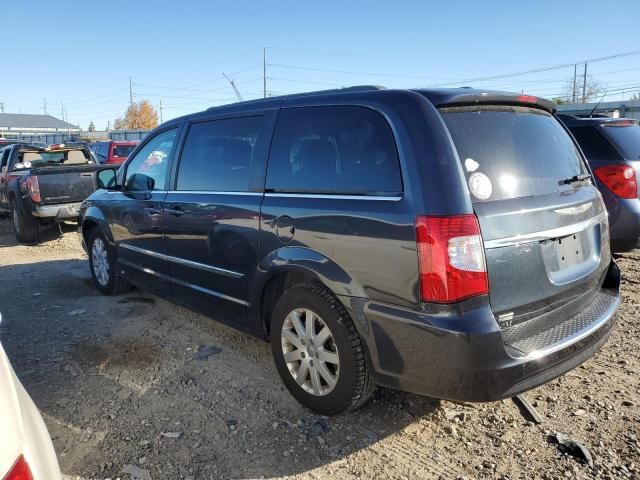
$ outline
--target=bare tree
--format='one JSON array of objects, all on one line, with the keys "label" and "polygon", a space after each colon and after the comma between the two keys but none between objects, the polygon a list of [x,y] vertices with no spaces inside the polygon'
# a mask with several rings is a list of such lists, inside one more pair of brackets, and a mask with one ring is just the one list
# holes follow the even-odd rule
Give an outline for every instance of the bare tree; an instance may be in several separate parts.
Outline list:
[{"label": "bare tree", "polygon": [[[590,75],[587,75],[585,86],[583,81],[578,80],[575,85],[575,92],[574,89],[574,81],[573,77],[569,78],[566,82],[562,95],[553,99],[557,104],[568,103],[574,103],[574,97],[575,99],[575,103],[588,103],[593,100],[599,100],[605,90],[603,84]],[[583,94],[583,87],[584,89],[584,97]]]}]

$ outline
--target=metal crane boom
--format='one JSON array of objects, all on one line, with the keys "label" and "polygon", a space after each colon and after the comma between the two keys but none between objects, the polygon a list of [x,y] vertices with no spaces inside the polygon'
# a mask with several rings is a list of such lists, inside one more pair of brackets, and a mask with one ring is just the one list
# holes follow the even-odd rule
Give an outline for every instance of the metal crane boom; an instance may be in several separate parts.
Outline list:
[{"label": "metal crane boom", "polygon": [[232,87],[239,101],[243,101],[244,100],[243,97],[239,91],[235,84],[235,81],[228,76],[223,71],[223,76],[228,80]]}]

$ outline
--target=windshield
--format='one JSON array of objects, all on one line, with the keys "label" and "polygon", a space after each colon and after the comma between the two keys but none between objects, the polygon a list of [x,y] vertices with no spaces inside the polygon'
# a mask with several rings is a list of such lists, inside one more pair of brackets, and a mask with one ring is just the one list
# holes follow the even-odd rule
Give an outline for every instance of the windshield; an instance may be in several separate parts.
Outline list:
[{"label": "windshield", "polygon": [[546,194],[573,188],[562,181],[588,173],[579,153],[572,140],[557,120],[547,112],[535,108],[514,106],[475,106],[445,108],[440,110],[451,134],[466,176],[473,201],[490,201]]},{"label": "windshield", "polygon": [[135,149],[136,145],[114,145],[113,150],[113,156],[120,157],[128,157],[134,149]]},{"label": "windshield", "polygon": [[632,160],[636,160],[640,159],[640,126],[636,123],[628,123],[612,123],[603,125],[605,134],[617,145],[626,159]]}]

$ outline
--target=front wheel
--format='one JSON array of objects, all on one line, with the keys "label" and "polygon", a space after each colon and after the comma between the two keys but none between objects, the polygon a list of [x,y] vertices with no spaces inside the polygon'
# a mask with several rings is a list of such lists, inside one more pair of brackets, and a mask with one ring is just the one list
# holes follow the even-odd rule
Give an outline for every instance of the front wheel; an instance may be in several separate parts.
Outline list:
[{"label": "front wheel", "polygon": [[276,367],[287,389],[301,404],[321,414],[331,415],[358,408],[368,400],[375,386],[367,366],[362,344],[353,322],[340,302],[324,287],[312,285],[299,285],[286,290],[277,302],[272,315],[271,330],[271,347]]},{"label": "front wheel", "polygon": [[112,295],[120,293],[125,290],[126,286],[125,282],[116,270],[116,257],[114,249],[108,243],[101,231],[96,227],[90,232],[87,248],[91,273],[94,283],[100,292],[106,295]]}]

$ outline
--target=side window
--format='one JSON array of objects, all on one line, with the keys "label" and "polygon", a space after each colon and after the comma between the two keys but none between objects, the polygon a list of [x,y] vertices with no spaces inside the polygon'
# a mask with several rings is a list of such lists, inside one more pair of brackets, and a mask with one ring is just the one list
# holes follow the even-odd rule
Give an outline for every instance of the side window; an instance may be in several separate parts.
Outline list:
[{"label": "side window", "polygon": [[3,169],[4,170],[7,165],[9,156],[10,148],[6,148],[1,151],[0,156],[0,171],[1,173]]},{"label": "side window", "polygon": [[104,163],[106,159],[105,154],[104,156],[103,149],[104,143],[97,143],[94,148],[94,152],[96,156],[99,163]]},{"label": "side window", "polygon": [[158,134],[147,143],[127,165],[125,179],[125,191],[137,191],[164,190],[167,173],[167,166],[169,161],[169,157],[177,134],[177,129],[171,129]]},{"label": "side window", "polygon": [[598,130],[591,125],[586,127],[576,127],[570,128],[571,133],[573,134],[588,160],[611,160],[622,159],[619,154],[611,144]]},{"label": "side window", "polygon": [[253,170],[255,146],[264,123],[263,116],[254,116],[210,121],[192,124],[189,129],[182,152],[177,178],[176,190],[184,191],[217,191],[244,192],[248,190]]},{"label": "side window", "polygon": [[285,192],[367,195],[379,194],[396,195],[402,193],[402,182],[398,156],[393,135],[385,119],[373,110],[364,107],[333,106],[329,107],[309,107],[284,109],[280,110],[268,165],[266,187],[272,191]]}]

